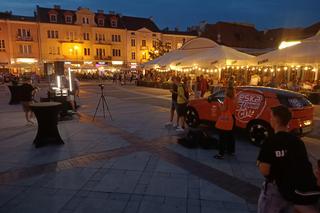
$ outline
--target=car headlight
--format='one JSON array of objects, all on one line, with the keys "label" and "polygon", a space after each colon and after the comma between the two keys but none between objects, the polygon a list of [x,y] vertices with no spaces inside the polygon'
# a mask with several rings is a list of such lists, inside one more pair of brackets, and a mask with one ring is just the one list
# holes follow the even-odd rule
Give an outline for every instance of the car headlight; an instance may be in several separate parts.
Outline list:
[{"label": "car headlight", "polygon": [[305,126],[308,126],[312,124],[312,120],[306,120],[303,122]]}]

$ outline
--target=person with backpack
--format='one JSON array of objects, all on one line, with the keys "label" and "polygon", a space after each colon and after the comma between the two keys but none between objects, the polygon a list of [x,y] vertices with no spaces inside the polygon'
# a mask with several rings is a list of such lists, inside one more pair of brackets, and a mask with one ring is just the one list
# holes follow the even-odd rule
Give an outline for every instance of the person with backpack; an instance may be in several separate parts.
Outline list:
[{"label": "person with backpack", "polygon": [[275,132],[262,146],[258,158],[257,164],[261,173],[265,178],[258,203],[258,213],[278,213],[290,210],[290,209],[300,213],[319,213],[315,206],[319,198],[320,193],[316,178],[313,172],[312,166],[309,161],[306,149],[302,140],[292,133],[288,132],[288,124],[292,117],[291,113],[287,107],[281,105],[271,109],[271,125]]}]

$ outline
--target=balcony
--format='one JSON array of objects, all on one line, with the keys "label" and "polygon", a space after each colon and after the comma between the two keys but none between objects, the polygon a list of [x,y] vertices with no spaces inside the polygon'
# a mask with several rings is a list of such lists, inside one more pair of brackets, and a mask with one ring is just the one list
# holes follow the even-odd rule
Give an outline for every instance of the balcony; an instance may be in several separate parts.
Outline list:
[{"label": "balcony", "polygon": [[21,36],[17,35],[16,38],[17,41],[33,41],[33,37],[29,36],[28,37],[24,36]]},{"label": "balcony", "polygon": [[140,46],[140,50],[148,50],[148,47],[146,46]]},{"label": "balcony", "polygon": [[113,58],[110,56],[95,56],[94,59],[97,60],[110,60]]},{"label": "balcony", "polygon": [[79,39],[80,40],[76,39],[60,39],[59,42],[62,43],[83,43],[83,41]]},{"label": "balcony", "polygon": [[107,45],[111,45],[111,43],[107,41],[103,40],[96,40],[95,42],[96,44]]}]

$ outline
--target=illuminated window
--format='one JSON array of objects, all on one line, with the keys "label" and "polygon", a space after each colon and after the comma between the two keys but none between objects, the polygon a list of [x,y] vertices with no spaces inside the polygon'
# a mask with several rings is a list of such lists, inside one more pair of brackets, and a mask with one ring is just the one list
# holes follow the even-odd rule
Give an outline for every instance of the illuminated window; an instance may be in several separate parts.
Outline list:
[{"label": "illuminated window", "polygon": [[133,52],[131,54],[131,59],[134,60],[136,59],[136,54],[137,53]]}]

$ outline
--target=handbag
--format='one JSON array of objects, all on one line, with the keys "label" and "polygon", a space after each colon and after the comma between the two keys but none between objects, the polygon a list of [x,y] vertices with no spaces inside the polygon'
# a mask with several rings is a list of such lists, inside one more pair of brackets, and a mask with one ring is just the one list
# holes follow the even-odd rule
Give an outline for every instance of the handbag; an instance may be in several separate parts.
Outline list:
[{"label": "handbag", "polygon": [[215,126],[217,129],[224,130],[228,131],[233,129],[234,121],[232,114],[230,111],[223,111],[219,116],[216,122]]}]

